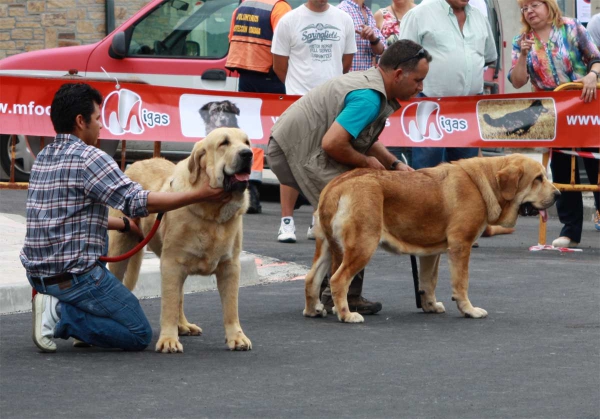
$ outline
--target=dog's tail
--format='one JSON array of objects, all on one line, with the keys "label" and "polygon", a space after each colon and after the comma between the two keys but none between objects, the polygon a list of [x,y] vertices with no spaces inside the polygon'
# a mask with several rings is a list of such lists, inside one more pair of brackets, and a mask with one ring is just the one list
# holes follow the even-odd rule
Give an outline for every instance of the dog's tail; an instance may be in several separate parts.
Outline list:
[{"label": "dog's tail", "polygon": [[483,117],[485,122],[489,125],[493,127],[501,127],[504,125],[500,122],[501,118],[496,119],[492,118],[489,114],[484,114]]}]

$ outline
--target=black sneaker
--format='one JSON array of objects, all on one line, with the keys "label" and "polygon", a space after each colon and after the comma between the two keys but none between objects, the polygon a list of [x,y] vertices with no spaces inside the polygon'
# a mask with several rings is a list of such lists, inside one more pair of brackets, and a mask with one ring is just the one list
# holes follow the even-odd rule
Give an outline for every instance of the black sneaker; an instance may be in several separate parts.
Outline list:
[{"label": "black sneaker", "polygon": [[[378,302],[372,302],[361,296],[359,297],[350,297],[348,302],[350,311],[353,312],[357,312],[362,315],[370,315],[375,314],[382,310],[382,304]],[[324,305],[324,308],[328,313],[332,314],[334,305],[331,295],[323,295],[320,302]]]}]

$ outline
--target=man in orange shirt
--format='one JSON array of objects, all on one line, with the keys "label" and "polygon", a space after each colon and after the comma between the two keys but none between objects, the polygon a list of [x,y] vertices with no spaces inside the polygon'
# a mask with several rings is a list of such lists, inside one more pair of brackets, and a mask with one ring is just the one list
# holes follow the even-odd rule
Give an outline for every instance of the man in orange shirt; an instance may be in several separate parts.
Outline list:
[{"label": "man in orange shirt", "polygon": [[[238,91],[245,92],[285,94],[285,85],[278,78],[273,71],[273,57],[271,51],[271,47],[274,30],[281,17],[291,10],[291,6],[283,0],[246,0],[234,12],[229,36],[230,46],[226,67],[239,73]],[[254,160],[249,186],[250,196],[250,205],[247,213],[261,213],[262,209],[260,203],[258,187],[262,182],[262,175],[264,159],[264,150],[259,148],[253,148]]]}]

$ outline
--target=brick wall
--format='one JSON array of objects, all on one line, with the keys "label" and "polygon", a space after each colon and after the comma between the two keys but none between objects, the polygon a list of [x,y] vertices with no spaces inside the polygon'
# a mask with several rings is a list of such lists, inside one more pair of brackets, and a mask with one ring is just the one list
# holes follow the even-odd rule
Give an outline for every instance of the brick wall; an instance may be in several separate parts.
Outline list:
[{"label": "brick wall", "polygon": [[[105,23],[105,13],[106,9],[105,0],[0,0],[0,59],[18,53],[36,50],[66,46],[88,44],[96,42],[103,38],[106,34]],[[150,1],[148,0],[115,0],[115,27],[117,27]]]}]

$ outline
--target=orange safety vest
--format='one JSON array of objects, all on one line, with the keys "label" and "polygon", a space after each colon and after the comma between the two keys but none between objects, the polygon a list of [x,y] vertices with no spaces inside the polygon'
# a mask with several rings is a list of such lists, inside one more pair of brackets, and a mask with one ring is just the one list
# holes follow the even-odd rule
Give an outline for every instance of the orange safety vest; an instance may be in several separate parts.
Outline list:
[{"label": "orange safety vest", "polygon": [[263,73],[269,73],[272,67],[273,58],[271,52],[272,39],[274,30],[271,25],[271,15],[275,4],[282,0],[246,0],[236,10],[232,23],[233,27],[228,58],[225,67],[231,70],[241,69],[255,71]]}]

